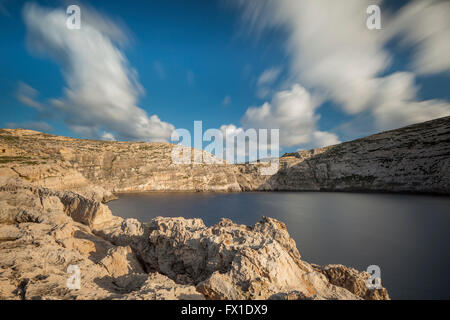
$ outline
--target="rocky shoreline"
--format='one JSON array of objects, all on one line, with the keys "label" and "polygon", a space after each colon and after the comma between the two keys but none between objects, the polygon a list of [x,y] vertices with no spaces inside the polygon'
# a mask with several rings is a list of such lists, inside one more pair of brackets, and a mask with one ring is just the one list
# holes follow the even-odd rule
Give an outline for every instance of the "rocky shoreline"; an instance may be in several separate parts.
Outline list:
[{"label": "rocky shoreline", "polygon": [[[284,224],[274,219],[264,218],[252,227],[235,224],[226,218],[212,227],[206,227],[201,219],[167,218],[159,217],[143,224],[135,219],[123,219],[112,214],[108,207],[100,202],[69,191],[56,191],[17,182],[0,186],[0,299],[390,299],[386,289],[368,290],[365,281],[370,275],[341,265],[317,266],[303,261]],[[81,284],[79,290],[70,290],[67,286],[68,268],[75,264],[81,271]]]},{"label": "rocky shoreline", "polygon": [[[169,191],[223,192],[300,190],[305,191],[356,191],[432,193],[450,195],[450,116],[325,148],[287,154],[280,158],[280,169],[272,176],[262,176],[259,171],[264,164],[218,165],[195,164],[191,165],[174,165],[171,161],[172,145],[166,143],[114,142],[83,140],[54,136],[30,130],[0,129],[0,299],[390,299],[386,289],[368,290],[365,281],[370,275],[341,265],[316,266],[303,261],[283,222],[266,217],[253,226],[238,225],[226,219],[211,227],[206,227],[201,219],[167,218],[159,217],[147,222],[115,217],[104,203],[114,198],[116,192]],[[81,288],[73,291],[67,287],[68,266],[77,266],[81,273]]]}]

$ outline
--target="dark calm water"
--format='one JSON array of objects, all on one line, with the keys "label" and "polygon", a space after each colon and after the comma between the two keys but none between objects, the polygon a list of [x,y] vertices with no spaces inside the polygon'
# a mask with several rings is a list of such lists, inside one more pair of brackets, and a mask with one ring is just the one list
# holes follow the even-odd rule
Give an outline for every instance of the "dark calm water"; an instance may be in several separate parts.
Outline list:
[{"label": "dark calm water", "polygon": [[131,217],[145,221],[157,216],[196,218],[202,218],[206,225],[213,225],[223,217],[231,218],[236,223],[252,225],[263,216],[273,217],[286,223],[289,232],[295,241],[302,256],[306,261],[323,265],[339,263],[362,270],[373,264],[380,266],[383,285],[388,289],[393,299],[450,299],[450,197],[410,195],[331,193],[307,193],[282,192],[278,193],[232,193],[226,194],[204,193],[162,193],[126,194],[108,204],[114,214],[127,218]]}]

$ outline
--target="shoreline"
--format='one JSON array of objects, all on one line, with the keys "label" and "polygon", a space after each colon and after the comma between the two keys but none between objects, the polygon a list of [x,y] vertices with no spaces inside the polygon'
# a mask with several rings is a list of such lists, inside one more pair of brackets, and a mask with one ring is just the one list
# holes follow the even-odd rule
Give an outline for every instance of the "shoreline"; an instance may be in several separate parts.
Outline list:
[{"label": "shoreline", "polygon": [[359,194],[369,194],[392,195],[410,195],[438,197],[443,197],[448,198],[450,194],[444,193],[423,192],[407,191],[394,191],[372,190],[337,190],[331,189],[327,190],[326,189],[322,190],[261,190],[239,191],[210,191],[180,190],[157,190],[135,191],[129,191],[111,192],[116,196],[131,194],[155,194],[159,193],[174,194],[183,194],[181,193],[190,194],[242,194],[265,193],[333,193],[340,194],[338,193]]},{"label": "shoreline", "polygon": [[[187,295],[192,299],[283,299],[295,297],[299,299],[390,299],[385,288],[369,290],[365,282],[370,274],[340,265],[319,266],[302,261],[294,241],[290,237],[283,222],[264,217],[253,226],[237,225],[227,218],[208,228],[201,219],[167,218],[159,217],[143,223],[135,219],[123,219],[113,215],[106,205],[73,192],[52,190],[20,183],[6,185],[0,188],[1,222],[0,269],[16,271],[0,277],[0,298],[5,299],[112,299],[179,299]],[[75,292],[65,289],[67,277],[66,270],[75,260],[83,274],[81,290]],[[54,253],[58,251],[56,260],[52,260]],[[30,270],[30,258],[34,263]]]},{"label": "shoreline", "polygon": [[0,129],[0,158],[0,176],[23,177],[34,184],[56,189],[75,190],[102,188],[107,192],[121,193],[151,191],[180,192],[242,192],[265,191],[335,192],[421,194],[450,195],[450,116],[416,124],[327,147],[285,154],[279,158],[279,171],[270,176],[260,175],[261,164],[193,165],[178,165],[171,162],[172,143],[104,142],[92,140],[84,140],[47,135],[36,131],[13,129]]},{"label": "shoreline", "polygon": [[[172,144],[165,143],[146,143],[104,142],[52,136],[29,130],[0,130],[1,163],[0,172],[0,267],[5,271],[0,279],[0,297],[7,299],[110,299],[179,299],[186,295],[194,299],[390,299],[385,288],[370,290],[365,283],[370,274],[340,265],[317,266],[302,260],[293,239],[289,236],[285,223],[265,217],[252,226],[237,225],[227,218],[208,228],[201,219],[157,218],[143,223],[135,219],[124,219],[113,215],[105,203],[116,197],[114,193],[170,192],[179,191],[220,193],[273,192],[343,192],[373,194],[416,194],[447,196],[450,192],[450,116],[324,148],[298,152],[281,157],[279,171],[271,176],[261,176],[259,164],[217,166],[213,165],[174,165],[171,161]],[[66,287],[67,267],[78,261],[85,274],[81,291],[73,292]]]}]

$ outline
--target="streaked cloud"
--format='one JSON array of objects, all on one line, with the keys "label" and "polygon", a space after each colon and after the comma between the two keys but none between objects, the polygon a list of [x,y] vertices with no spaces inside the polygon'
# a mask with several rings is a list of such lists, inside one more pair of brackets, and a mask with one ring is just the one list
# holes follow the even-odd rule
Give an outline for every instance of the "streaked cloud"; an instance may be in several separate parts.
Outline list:
[{"label": "streaked cloud", "polygon": [[269,85],[276,81],[281,72],[281,69],[279,68],[274,68],[276,67],[265,70],[259,77],[257,82],[259,86],[260,85]]},{"label": "streaked cloud", "polygon": [[378,87],[378,91],[383,93],[374,101],[374,105],[372,112],[375,118],[375,124],[378,129],[385,130],[396,128],[400,126],[422,122],[448,115],[450,115],[450,104],[446,101],[436,99],[421,101],[417,99],[418,93],[418,88],[414,82],[414,74],[407,72],[397,72],[381,79]]},{"label": "streaked cloud", "polygon": [[231,102],[231,98],[228,94],[227,96],[225,96],[222,102],[222,105],[225,106],[229,105]]},{"label": "streaked cloud", "polygon": [[36,100],[38,94],[37,90],[33,88],[27,84],[23,82],[19,82],[18,89],[16,95],[17,99],[25,105],[36,109],[41,111],[45,108],[44,107],[41,103]]},{"label": "streaked cloud", "polygon": [[273,93],[273,88],[272,88],[274,84],[277,80],[278,79],[281,72],[281,68],[277,67],[272,67],[262,72],[257,81],[257,85],[256,94],[260,99],[264,99],[272,93]]},{"label": "streaked cloud", "polygon": [[419,1],[414,1],[405,6],[395,18],[388,22],[387,33],[390,38],[398,36],[403,45],[413,48],[414,52],[411,66],[413,71],[419,74],[434,74],[450,71],[450,1],[428,0],[421,0]]},{"label": "streaked cloud", "polygon": [[44,121],[27,121],[18,123],[12,122],[10,122],[6,123],[6,127],[14,129],[18,128],[34,130],[44,132],[50,132],[53,130],[52,126]]},{"label": "streaked cloud", "polygon": [[[419,97],[414,72],[422,74],[443,72],[449,70],[449,36],[450,24],[448,3],[431,0],[416,0],[408,4],[397,14],[382,13],[382,30],[368,30],[365,25],[367,17],[366,10],[369,5],[380,4],[382,1],[356,0],[337,1],[329,0],[262,0],[257,2],[237,0],[249,29],[257,36],[267,28],[283,28],[287,33],[287,40],[285,48],[290,58],[290,76],[292,83],[298,83],[307,88],[311,95],[322,102],[330,100],[337,104],[344,112],[354,117],[362,113],[369,113],[378,129],[391,129],[419,121],[450,115],[450,105],[447,101],[433,100],[421,101]],[[413,59],[412,70],[380,76],[390,67],[393,53],[386,49],[386,44],[396,37],[404,38],[404,43],[418,47]],[[317,118],[298,114],[292,117],[302,117],[311,121],[310,127],[317,123]],[[262,107],[258,113],[264,113]]]},{"label": "streaked cloud", "polygon": [[[27,27],[28,35],[27,39],[30,50],[35,53],[49,56],[59,64],[66,83],[63,96],[59,98],[48,99],[46,105],[54,115],[64,120],[69,128],[81,135],[94,138],[114,137],[121,140],[167,141],[175,127],[167,122],[161,121],[157,115],[148,115],[146,111],[137,105],[139,96],[143,93],[143,89],[138,80],[137,73],[129,64],[121,48],[127,39],[127,35],[121,28],[105,17],[89,9],[83,8],[83,22],[80,30],[70,30],[66,28],[66,16],[64,10],[47,8],[34,4],[25,4],[23,12],[24,21]],[[37,94],[29,91],[33,95]]]}]

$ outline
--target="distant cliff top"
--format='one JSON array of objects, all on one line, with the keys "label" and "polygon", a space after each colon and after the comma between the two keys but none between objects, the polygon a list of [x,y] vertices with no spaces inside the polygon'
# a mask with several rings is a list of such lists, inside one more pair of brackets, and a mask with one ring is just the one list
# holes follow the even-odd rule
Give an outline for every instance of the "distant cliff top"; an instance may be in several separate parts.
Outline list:
[{"label": "distant cliff top", "polygon": [[[450,116],[372,135],[367,137],[327,147],[284,154],[280,159],[278,172],[272,176],[262,176],[260,170],[262,164],[218,165],[174,165],[171,159],[172,143],[119,142],[77,139],[46,134],[31,130],[17,129],[0,129],[0,178],[11,177],[26,179],[34,184],[56,189],[85,188],[92,185],[102,188],[108,192],[150,191],[243,191],[264,190],[268,191],[283,190],[302,191],[306,190],[400,192],[409,192],[450,194]],[[204,152],[204,156],[212,156]]]}]

